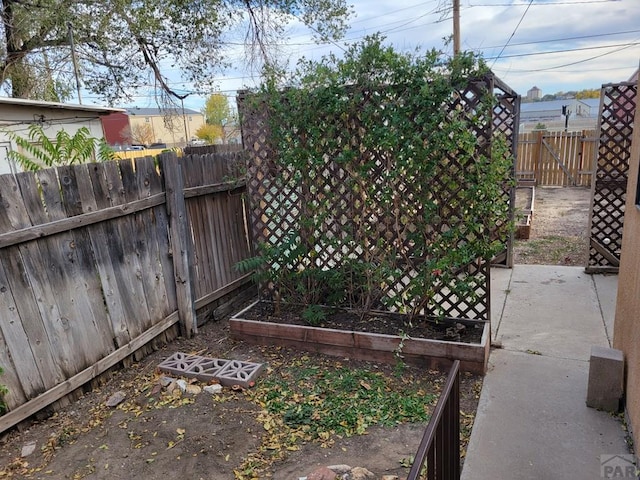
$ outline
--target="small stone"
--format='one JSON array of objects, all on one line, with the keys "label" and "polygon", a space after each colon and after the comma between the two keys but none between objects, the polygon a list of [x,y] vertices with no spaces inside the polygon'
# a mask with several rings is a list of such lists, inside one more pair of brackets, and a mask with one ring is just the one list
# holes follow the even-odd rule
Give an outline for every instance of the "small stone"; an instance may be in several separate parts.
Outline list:
[{"label": "small stone", "polygon": [[307,480],[336,480],[336,473],[328,468],[326,467],[320,467],[307,476]]},{"label": "small stone", "polygon": [[216,394],[222,392],[222,386],[219,384],[216,384],[212,385],[208,385],[204,387],[204,391],[207,393],[212,394]]},{"label": "small stone", "polygon": [[185,392],[187,388],[187,383],[185,380],[181,379],[180,379],[176,381],[177,386],[179,387],[182,392]]},{"label": "small stone", "polygon": [[21,457],[23,458],[27,457],[32,454],[33,454],[36,448],[36,442],[34,441],[30,441],[32,442],[29,442],[24,445],[23,446],[21,450]]},{"label": "small stone", "polygon": [[167,387],[173,382],[175,381],[173,378],[165,376],[164,376],[160,378],[160,382],[161,386],[166,388]]},{"label": "small stone", "polygon": [[342,475],[351,471],[352,467],[348,465],[344,464],[340,464],[338,465],[334,465],[326,467],[331,470],[337,475]]},{"label": "small stone", "polygon": [[399,477],[395,475],[383,475],[381,480],[399,480]]},{"label": "small stone", "polygon": [[106,406],[112,408],[117,406],[118,405],[123,402],[126,397],[126,396],[125,392],[121,391],[117,391],[109,397],[109,399],[105,402]]},{"label": "small stone", "polygon": [[375,478],[375,475],[371,472],[365,468],[359,467],[355,467],[351,469],[350,474],[350,478],[353,480],[362,480],[371,479]]},{"label": "small stone", "polygon": [[202,388],[200,386],[192,384],[190,384],[186,386],[186,392],[192,395],[196,395],[201,393],[202,392]]}]

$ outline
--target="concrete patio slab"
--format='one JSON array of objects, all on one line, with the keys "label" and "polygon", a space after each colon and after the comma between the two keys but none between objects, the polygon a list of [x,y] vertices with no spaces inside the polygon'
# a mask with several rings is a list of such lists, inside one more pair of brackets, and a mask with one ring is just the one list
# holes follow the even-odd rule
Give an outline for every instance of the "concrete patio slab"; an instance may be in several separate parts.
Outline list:
[{"label": "concrete patio slab", "polygon": [[590,352],[593,345],[608,347],[615,309],[617,276],[588,276],[582,267],[516,265],[509,276],[504,270],[492,271],[492,327],[503,348],[492,350],[462,474],[462,480],[529,479],[534,480],[584,480],[601,478],[601,455],[624,455],[628,453],[624,431],[618,418],[586,406]]},{"label": "concrete patio slab", "polygon": [[491,301],[491,317],[492,339],[494,339],[499,326],[500,320],[502,317],[503,312],[507,295],[509,291],[513,269],[501,268],[491,268],[490,275]]},{"label": "concrete patio slab", "polygon": [[547,355],[570,359],[585,360],[589,358],[591,345],[609,346],[601,313],[598,296],[591,276],[585,273],[583,267],[544,266],[528,265],[514,267],[511,282],[497,336],[505,349],[524,351],[531,350]]},{"label": "concrete patio slab", "polygon": [[628,453],[621,424],[606,413],[588,408],[585,403],[588,373],[588,362],[535,355],[519,352],[496,350],[491,355],[491,370],[485,380],[470,444],[462,475],[462,480],[493,480],[498,479],[541,480],[545,479],[586,480],[600,478],[600,455]]},{"label": "concrete patio slab", "polygon": [[615,317],[615,311],[617,294],[618,276],[610,274],[602,274],[600,275],[592,275],[602,314],[605,324],[607,336],[609,340],[610,346],[612,346],[613,336],[613,328]]}]

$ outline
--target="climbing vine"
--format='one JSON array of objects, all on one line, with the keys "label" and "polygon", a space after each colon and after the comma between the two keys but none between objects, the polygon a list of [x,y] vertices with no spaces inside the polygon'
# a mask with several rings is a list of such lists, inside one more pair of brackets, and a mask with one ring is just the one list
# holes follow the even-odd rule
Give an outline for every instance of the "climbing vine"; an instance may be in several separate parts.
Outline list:
[{"label": "climbing vine", "polygon": [[384,44],[381,37],[372,37],[350,48],[341,59],[330,55],[319,61],[303,61],[290,79],[267,82],[250,108],[265,110],[272,154],[261,201],[268,205],[262,213],[268,219],[262,232],[258,256],[248,262],[255,266],[262,264],[262,276],[278,300],[308,304],[329,304],[357,308],[363,313],[382,308],[406,313],[445,316],[441,298],[463,300],[473,304],[484,279],[476,267],[503,249],[510,213],[508,202],[500,200],[509,185],[513,161],[506,138],[493,130],[492,113],[496,99],[481,80],[489,74],[482,60],[465,53],[448,60],[435,50],[418,54],[399,53]]}]

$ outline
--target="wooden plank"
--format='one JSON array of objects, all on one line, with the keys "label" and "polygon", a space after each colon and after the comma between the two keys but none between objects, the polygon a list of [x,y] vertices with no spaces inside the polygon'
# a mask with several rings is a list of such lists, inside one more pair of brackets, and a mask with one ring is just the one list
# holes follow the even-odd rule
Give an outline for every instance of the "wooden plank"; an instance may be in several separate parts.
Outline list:
[{"label": "wooden plank", "polygon": [[[545,139],[543,139],[543,144],[547,149],[548,152],[551,156],[557,163],[560,168],[572,183],[575,184],[575,178],[571,174],[571,172],[567,169],[558,155],[551,144]],[[554,181],[559,182],[558,177]]]},{"label": "wooden plank", "polygon": [[9,246],[71,230],[81,227],[129,215],[133,213],[155,207],[164,204],[166,200],[164,193],[160,193],[151,197],[117,206],[103,209],[69,218],[65,218],[41,225],[37,225],[14,231],[0,234],[0,249]]},{"label": "wooden plank", "polygon": [[595,238],[591,237],[590,240],[590,246],[606,259],[613,267],[619,267],[620,259],[615,255],[599,243]]},{"label": "wooden plank", "polygon": [[178,321],[178,316],[176,311],[133,340],[62,383],[6,414],[0,418],[0,433],[5,431],[76,389],[103,373],[130,355],[169,328]]},{"label": "wooden plank", "polygon": [[[70,232],[74,239],[74,245],[72,249],[74,256],[74,264],[80,273],[76,280],[84,287],[83,298],[86,303],[87,310],[84,319],[83,328],[92,327],[89,335],[94,337],[91,342],[91,350],[95,355],[95,360],[115,350],[114,337],[108,312],[104,303],[104,294],[100,280],[100,274],[88,230],[83,227],[74,229]],[[83,211],[82,197],[89,197],[92,193],[91,181],[86,165],[76,165],[58,168],[58,174],[61,179],[61,191],[66,214],[71,217],[77,215],[81,215]]]},{"label": "wooden plank", "polygon": [[[61,339],[61,351],[53,352],[72,363],[71,369],[65,372],[67,377],[74,374],[102,357],[101,346],[94,344],[98,335],[92,310],[85,289],[84,275],[96,275],[84,271],[86,262],[77,255],[77,239],[73,233],[65,232],[40,240],[47,250],[43,252],[52,269],[49,278],[52,291],[57,294],[55,300],[57,304],[64,335]],[[50,220],[58,220],[67,217],[61,191],[61,185],[73,181],[65,170],[60,176],[60,183],[58,185],[56,171],[44,170],[35,173],[40,182],[47,215]]]},{"label": "wooden plank", "polygon": [[250,274],[245,274],[239,278],[216,290],[196,300],[195,305],[195,309],[198,310],[205,307],[213,302],[237,289],[242,288],[243,286],[252,282],[251,278],[253,274],[249,273]]},{"label": "wooden plank", "polygon": [[[0,378],[2,383],[7,387],[8,391],[2,398],[10,410],[28,401],[28,399],[23,391],[21,383],[13,363],[13,359],[10,353],[9,347],[0,329],[0,365],[3,369],[3,373]],[[0,297],[7,293],[7,290],[1,291],[2,285],[0,285]],[[4,306],[5,304],[1,298],[0,299],[0,305]],[[10,320],[3,315],[3,322]],[[3,313],[9,311],[3,309]],[[2,266],[0,263],[0,270]]]},{"label": "wooden plank", "polygon": [[[131,319],[147,314],[146,303],[142,297],[144,293],[134,272],[129,271],[131,252],[126,252],[123,238],[122,219],[116,218],[98,225],[97,229],[92,230],[96,243],[101,243],[102,247],[96,253],[99,264],[103,264],[107,278],[104,279],[107,306],[111,312],[113,329],[116,340],[118,346],[124,345],[137,335],[136,331],[130,331]],[[97,209],[109,208],[113,205],[125,201],[124,194],[120,197],[122,187],[120,179],[118,166],[116,162],[107,162],[92,165],[89,171],[92,183],[93,195]]]},{"label": "wooden plank", "polygon": [[182,334],[188,338],[197,331],[194,303],[193,287],[189,268],[193,253],[188,233],[185,200],[182,193],[183,183],[181,169],[175,153],[172,152],[160,155],[160,162],[165,184],[165,189],[167,197],[167,208],[169,217],[177,297],[178,309]]},{"label": "wooden plank", "polygon": [[[117,248],[114,267],[122,285],[127,285],[133,298],[132,305],[136,312],[127,319],[127,327],[131,338],[137,337],[145,330],[143,326],[150,324],[150,316],[142,280],[144,270],[136,252],[135,235],[135,228],[131,216],[117,218],[113,223],[115,230],[114,248]],[[127,187],[123,182],[126,177],[129,182],[132,170],[132,160],[123,160],[118,162],[108,162],[104,165],[106,178],[109,194],[107,198],[114,204],[123,205],[127,203]]]},{"label": "wooden plank", "polygon": [[[173,267],[169,255],[168,219],[166,213],[166,207],[163,205],[148,211],[148,222],[152,229],[153,247],[155,254],[154,260],[157,268],[156,275],[162,284],[160,287],[162,300],[161,318],[176,310],[177,306],[175,298],[175,282],[173,282]],[[140,185],[139,189],[147,196],[152,197],[158,194],[164,195],[162,181],[154,157],[146,157],[144,161],[139,162],[136,166],[136,170],[145,172],[144,176],[139,178],[144,178],[145,186]],[[169,275],[170,283],[165,276]]]},{"label": "wooden plank", "polygon": [[[61,367],[54,349],[60,347],[57,327],[47,328],[48,323],[52,320],[49,316],[53,315],[53,320],[59,319],[54,292],[48,274],[51,263],[45,256],[41,255],[39,245],[33,243],[0,250],[0,262],[4,265],[3,282],[7,295],[4,299],[6,303],[1,310],[8,320],[1,322],[3,333],[18,369],[16,373],[23,383],[23,389],[27,397],[34,396],[64,378],[63,369],[70,367],[68,357]],[[21,196],[15,176],[3,175],[0,179],[0,190],[1,202],[6,208],[0,209],[0,229],[6,231],[15,227],[20,228],[32,223],[27,208],[35,204],[42,210],[42,206],[37,189],[27,190]],[[17,175],[22,180],[30,179],[34,184],[33,173]],[[18,314],[15,318],[10,318],[12,313]]]},{"label": "wooden plank", "polygon": [[[147,210],[136,213],[128,218],[132,228],[132,246],[139,262],[142,273],[139,278],[142,285],[149,314],[140,325],[142,332],[164,317],[167,310],[165,307],[166,301],[165,285],[157,252],[158,244],[155,238],[156,232],[153,223],[153,212]],[[151,157],[134,159],[135,169],[129,161],[122,165],[122,178],[125,191],[125,197],[128,202],[138,200],[149,195],[152,176],[156,175],[154,162]]]},{"label": "wooden plank", "polygon": [[[42,347],[46,346],[46,351],[38,352],[37,357],[41,365],[40,369],[45,379],[45,386],[48,388],[65,379],[67,372],[73,371],[73,361],[68,351],[64,347],[67,343],[67,334],[58,305],[57,297],[61,294],[53,288],[56,272],[49,257],[51,245],[50,240],[42,240],[35,242],[28,242],[19,246],[26,275],[29,280],[29,287],[25,286],[24,291],[32,289],[38,311],[25,311],[21,318],[32,328],[36,322],[39,331],[41,322],[44,334],[32,337],[32,343]],[[48,222],[48,218],[40,194],[40,187],[33,173],[19,173],[15,177],[22,193],[25,211],[31,223],[35,225]],[[21,302],[21,309],[29,308],[29,302]],[[47,172],[53,177],[54,171]]]},{"label": "wooden plank", "polygon": [[225,182],[215,183],[208,185],[204,185],[196,187],[189,187],[184,189],[184,193],[185,199],[209,195],[215,193],[224,193],[222,192],[235,193],[241,191],[246,185],[245,178],[240,180],[231,182]]},{"label": "wooden plank", "polygon": [[[194,297],[196,298],[214,290],[214,283],[212,277],[213,272],[210,266],[210,258],[215,253],[215,248],[206,229],[206,224],[209,214],[207,210],[207,198],[194,197],[189,200],[185,199],[186,210],[193,237],[193,262],[191,266],[194,292]],[[185,185],[191,186],[205,180],[201,156],[190,155],[183,158],[182,167]]]},{"label": "wooden plank", "polygon": [[[110,326],[109,338],[113,339],[117,347],[127,344],[130,338],[125,319],[130,312],[127,308],[129,304],[128,293],[118,283],[111,255],[110,242],[104,222],[87,226],[87,231],[95,258]],[[82,187],[78,190],[82,213],[95,212],[99,210],[96,196],[107,196],[103,189],[103,183],[100,179],[100,173],[104,173],[101,164],[82,165],[81,183]]]}]

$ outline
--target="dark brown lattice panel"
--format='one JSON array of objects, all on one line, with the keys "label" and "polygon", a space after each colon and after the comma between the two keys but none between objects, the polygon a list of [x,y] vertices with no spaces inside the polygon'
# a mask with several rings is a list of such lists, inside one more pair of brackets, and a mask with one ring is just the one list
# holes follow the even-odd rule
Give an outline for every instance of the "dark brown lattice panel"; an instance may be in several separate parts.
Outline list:
[{"label": "dark brown lattice panel", "polygon": [[[243,117],[242,132],[244,144],[249,153],[247,188],[251,207],[250,217],[254,245],[265,244],[274,247],[286,245],[292,237],[307,239],[314,252],[311,261],[309,256],[293,259],[286,265],[271,265],[272,268],[307,269],[312,261],[313,269],[328,270],[339,268],[346,261],[368,262],[385,254],[385,248],[399,252],[393,269],[383,281],[376,283],[375,308],[393,311],[409,311],[412,305],[405,290],[416,272],[412,265],[419,256],[410,238],[416,227],[411,221],[412,215],[422,215],[423,206],[416,201],[428,191],[437,199],[439,224],[433,224],[434,231],[442,231],[462,217],[456,210],[464,207],[462,174],[469,168],[454,151],[437,152],[441,161],[428,186],[412,180],[410,171],[406,176],[388,175],[395,167],[393,151],[380,149],[367,143],[357,115],[324,119],[336,136],[337,143],[355,145],[360,154],[349,167],[332,160],[335,151],[319,152],[320,161],[310,162],[306,171],[291,171],[278,165],[271,147],[265,110],[242,95],[237,99]],[[491,76],[479,80],[471,82],[453,98],[447,110],[452,115],[464,112],[468,115],[478,115],[483,100],[488,93],[497,93],[498,100],[493,111],[474,124],[478,154],[490,155],[493,136],[499,133],[505,136],[514,153],[518,122],[519,96]],[[489,296],[488,263],[477,260],[458,271],[452,284],[437,284],[434,302],[424,308],[425,313],[450,318],[489,320]],[[362,109],[395,100],[403,93],[382,90],[361,93]],[[507,265],[510,260],[510,235],[506,224],[494,226],[493,236],[505,244],[505,252],[499,262]],[[397,211],[412,214],[385,216],[381,212],[391,211],[384,192],[398,192]],[[494,201],[513,207],[510,179],[505,179],[503,195]],[[468,295],[460,295],[455,279],[463,280],[475,290]],[[358,167],[367,164],[367,178],[358,174]],[[296,134],[304,137],[305,125],[296,126]],[[330,207],[318,207],[317,198],[330,203]],[[432,132],[424,132],[426,142]],[[313,226],[309,226],[308,218],[314,218]],[[459,185],[458,189],[451,190],[449,185]],[[367,191],[367,196],[353,193]],[[359,188],[365,181],[368,188]]]},{"label": "dark brown lattice panel", "polygon": [[601,101],[599,119],[599,141],[594,185],[593,189],[591,210],[588,271],[592,272],[605,271],[617,271],[619,266],[624,218],[624,211],[633,125],[636,107],[637,84],[627,82],[625,83],[604,85],[601,90]]}]

